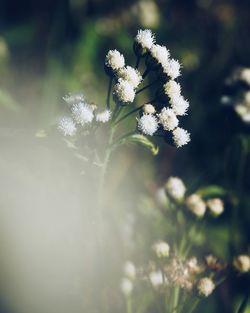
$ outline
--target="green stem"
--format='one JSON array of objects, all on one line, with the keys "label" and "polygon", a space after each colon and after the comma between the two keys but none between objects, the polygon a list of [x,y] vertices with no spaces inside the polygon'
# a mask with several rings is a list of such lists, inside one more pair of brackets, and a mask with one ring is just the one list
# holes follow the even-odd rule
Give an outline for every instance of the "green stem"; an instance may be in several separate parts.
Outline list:
[{"label": "green stem", "polygon": [[180,291],[180,288],[178,287],[174,287],[173,297],[173,301],[172,310],[171,312],[173,313],[177,312],[178,303]]},{"label": "green stem", "polygon": [[145,105],[142,105],[130,111],[119,119],[120,120],[116,121],[115,125],[116,125],[125,119],[132,114],[140,110]]},{"label": "green stem", "polygon": [[150,70],[148,67],[144,72],[142,76],[143,79],[147,76],[150,71]]},{"label": "green stem", "polygon": [[142,88],[137,91],[136,94],[142,93],[141,92],[155,84],[158,80],[157,78],[156,80]]},{"label": "green stem", "polygon": [[127,313],[132,313],[132,300],[130,295],[129,294],[126,298],[126,303]]},{"label": "green stem", "polygon": [[135,68],[138,69],[140,62],[140,56],[137,56],[136,64]]},{"label": "green stem", "polygon": [[110,101],[111,91],[113,79],[113,77],[110,77],[108,89],[107,95],[106,104],[107,109],[110,109]]}]

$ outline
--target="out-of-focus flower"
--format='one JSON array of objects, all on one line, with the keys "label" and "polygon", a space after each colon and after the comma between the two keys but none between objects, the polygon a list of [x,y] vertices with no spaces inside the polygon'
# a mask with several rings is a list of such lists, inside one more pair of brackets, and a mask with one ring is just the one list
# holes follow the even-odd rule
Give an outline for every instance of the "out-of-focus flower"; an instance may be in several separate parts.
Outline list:
[{"label": "out-of-focus flower", "polygon": [[187,144],[191,139],[190,140],[190,135],[185,129],[178,127],[177,128],[173,130],[173,140],[177,148],[181,147]]},{"label": "out-of-focus flower", "polygon": [[218,198],[212,198],[214,199],[209,199],[206,203],[208,208],[212,215],[216,217],[217,216],[221,215],[223,213],[224,209],[224,204],[222,200]]},{"label": "out-of-focus flower", "polygon": [[138,120],[138,128],[143,134],[151,136],[157,131],[158,127],[158,123],[157,119],[154,115],[150,114],[143,114]]},{"label": "out-of-focus flower", "polygon": [[205,257],[206,264],[209,269],[216,271],[220,271],[226,268],[226,263],[221,263],[216,257],[212,255],[209,255]]},{"label": "out-of-focus flower", "polygon": [[250,68],[243,68],[240,72],[240,79],[245,82],[249,85],[250,85]]},{"label": "out-of-focus flower", "polygon": [[58,123],[57,127],[60,132],[65,136],[71,136],[75,135],[76,131],[76,127],[74,121],[69,117],[62,117],[58,122]]},{"label": "out-of-focus flower", "polygon": [[131,261],[127,261],[124,266],[124,273],[129,279],[134,280],[136,276],[136,270],[135,266]]},{"label": "out-of-focus flower", "polygon": [[156,288],[164,284],[163,274],[164,275],[161,271],[152,271],[149,275],[149,277],[150,281],[153,286],[154,287]]},{"label": "out-of-focus flower", "polygon": [[159,115],[158,113],[159,120],[165,130],[170,130],[168,131],[175,129],[178,125],[179,122],[173,110],[169,108],[163,108],[160,113]]},{"label": "out-of-focus flower", "polygon": [[127,278],[123,278],[121,282],[120,287],[122,292],[125,296],[129,296],[131,293],[133,289],[133,284],[131,280]]},{"label": "out-of-focus flower", "polygon": [[108,110],[105,110],[102,112],[97,113],[96,116],[96,121],[99,122],[105,123],[109,121],[111,117],[112,113],[111,111],[107,109]]},{"label": "out-of-focus flower", "polygon": [[111,69],[115,71],[116,71],[121,68],[125,66],[125,60],[123,55],[117,50],[110,50],[106,56],[106,58],[105,62],[106,66],[113,68]]},{"label": "out-of-focus flower", "polygon": [[140,83],[141,83],[142,79],[142,77],[139,71],[130,66],[126,66],[126,67],[121,68],[118,73],[118,76],[124,80],[129,82],[133,87],[133,88],[137,88]]},{"label": "out-of-focus flower", "polygon": [[133,87],[129,82],[125,80],[120,78],[114,88],[114,93],[120,101],[126,103],[133,102],[135,97],[135,92]]},{"label": "out-of-focus flower", "polygon": [[159,241],[155,243],[152,247],[152,249],[153,249],[155,253],[158,258],[168,257],[169,255],[170,248],[168,244],[169,243],[167,243],[163,241]]},{"label": "out-of-focus flower", "polygon": [[77,124],[79,124],[83,126],[86,124],[91,123],[94,117],[93,109],[92,108],[89,104],[82,102],[73,105],[71,109],[73,118]]},{"label": "out-of-focus flower", "polygon": [[197,289],[200,296],[204,296],[207,297],[214,291],[215,287],[215,285],[211,278],[205,277],[199,280],[197,284]]},{"label": "out-of-focus flower", "polygon": [[155,113],[155,109],[153,105],[151,104],[146,104],[143,106],[143,110],[145,114],[154,114]]},{"label": "out-of-focus flower", "polygon": [[180,178],[176,177],[170,177],[167,181],[165,185],[166,190],[168,195],[175,200],[179,200],[178,201],[183,199],[186,191],[186,188],[183,182]]},{"label": "out-of-focus flower", "polygon": [[147,28],[155,28],[157,27],[159,23],[160,16],[159,10],[157,5],[154,1],[148,0],[142,0],[144,1],[140,1],[132,8],[135,14],[137,15],[142,26]]},{"label": "out-of-focus flower", "polygon": [[189,210],[195,215],[200,218],[203,217],[206,211],[206,205],[202,198],[197,194],[193,194],[188,197],[187,197],[186,201],[186,205]]},{"label": "out-of-focus flower", "polygon": [[234,267],[240,272],[243,273],[250,271],[250,256],[248,255],[240,255],[236,257],[233,262]]},{"label": "out-of-focus flower", "polygon": [[155,41],[155,37],[151,30],[147,29],[143,30],[139,30],[135,38],[135,42],[137,43],[143,48],[148,50],[151,49],[151,48]]},{"label": "out-of-focus flower", "polygon": [[192,289],[194,279],[192,274],[190,271],[188,266],[179,260],[175,258],[173,258],[169,264],[165,267],[165,269],[169,283],[175,287],[178,287],[189,290]]},{"label": "out-of-focus flower", "polygon": [[62,99],[70,105],[78,104],[79,103],[84,101],[84,97],[83,94],[79,93],[75,93],[77,94],[69,94],[63,97],[64,98]]},{"label": "out-of-focus flower", "polygon": [[161,188],[157,189],[157,190],[155,194],[156,201],[162,206],[165,206],[167,203],[167,198],[166,193],[164,188]]},{"label": "out-of-focus flower", "polygon": [[204,267],[199,264],[197,258],[195,257],[193,257],[188,260],[187,259],[186,265],[188,268],[189,272],[193,274],[197,274],[201,273],[204,269]]}]

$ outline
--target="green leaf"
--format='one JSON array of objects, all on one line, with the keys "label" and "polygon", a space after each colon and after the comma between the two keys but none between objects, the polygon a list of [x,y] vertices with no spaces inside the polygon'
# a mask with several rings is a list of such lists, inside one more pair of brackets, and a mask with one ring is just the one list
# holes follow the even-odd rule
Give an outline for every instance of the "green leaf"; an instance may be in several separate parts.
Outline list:
[{"label": "green leaf", "polygon": [[139,144],[143,146],[149,150],[151,151],[151,152],[154,156],[158,154],[159,150],[159,147],[154,145],[148,138],[143,135],[139,134],[134,134],[128,137],[123,139],[121,143],[121,144],[126,143]]},{"label": "green leaf", "polygon": [[216,196],[220,196],[222,197],[226,195],[227,194],[227,190],[220,186],[214,185],[211,185],[204,187],[197,190],[196,193],[203,197],[207,198]]},{"label": "green leaf", "polygon": [[244,313],[247,307],[248,300],[249,298],[249,294],[247,294],[243,299],[243,300],[239,308],[236,313]]}]

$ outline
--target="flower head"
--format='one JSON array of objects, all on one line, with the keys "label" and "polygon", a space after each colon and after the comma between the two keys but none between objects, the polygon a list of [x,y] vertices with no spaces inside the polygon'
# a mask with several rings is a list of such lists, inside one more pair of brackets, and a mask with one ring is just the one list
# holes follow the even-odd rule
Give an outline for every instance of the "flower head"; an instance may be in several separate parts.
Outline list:
[{"label": "flower head", "polygon": [[240,272],[242,273],[246,273],[246,272],[250,271],[250,256],[248,255],[240,255],[234,259],[233,264],[236,269]]},{"label": "flower head", "polygon": [[240,75],[241,80],[245,81],[249,86],[250,84],[250,68],[245,68],[241,70]]},{"label": "flower head", "polygon": [[127,261],[124,266],[124,273],[126,276],[127,277],[132,280],[135,279],[136,275],[136,270],[135,266],[131,261]]},{"label": "flower head", "polygon": [[137,88],[140,83],[141,83],[142,79],[142,77],[139,71],[130,66],[126,66],[126,67],[121,68],[118,73],[119,77],[123,79],[124,80],[128,81],[133,87],[133,88]]},{"label": "flower head", "polygon": [[149,276],[150,281],[153,286],[154,287],[156,288],[162,285],[163,285],[164,281],[163,279],[163,275],[161,271],[154,271],[150,273]]},{"label": "flower head", "polygon": [[154,43],[155,40],[154,35],[153,35],[151,30],[147,29],[143,30],[139,30],[135,38],[135,42],[136,42],[141,45],[141,47],[146,49],[150,49]]},{"label": "flower head", "polygon": [[65,136],[71,136],[75,135],[76,131],[76,126],[72,118],[68,117],[62,117],[58,122],[58,123],[57,127],[60,132]]},{"label": "flower head", "polygon": [[195,215],[200,218],[203,217],[206,211],[206,205],[202,198],[197,194],[191,194],[186,200],[186,204],[189,210]]},{"label": "flower head", "polygon": [[222,200],[218,198],[212,198],[214,199],[209,199],[207,202],[207,206],[209,210],[213,216],[218,216],[223,213],[224,209],[224,204]]},{"label": "flower head", "polygon": [[124,67],[125,63],[125,61],[124,57],[119,51],[115,50],[110,50],[106,56],[106,58],[105,62],[106,66],[110,67],[115,71],[116,71],[121,68]]},{"label": "flower head", "polygon": [[115,95],[117,96],[119,100],[125,103],[132,102],[134,101],[135,96],[135,92],[133,86],[126,80],[119,78],[118,83],[115,85],[114,90]]},{"label": "flower head", "polygon": [[173,110],[169,108],[163,108],[160,114],[158,114],[159,120],[165,130],[170,130],[168,131],[175,129],[178,125],[179,122]]},{"label": "flower head", "polygon": [[138,127],[140,131],[146,135],[152,136],[157,130],[158,128],[158,122],[155,116],[151,114],[143,114],[138,120]]},{"label": "flower head", "polygon": [[181,87],[180,84],[173,80],[171,80],[167,82],[164,86],[165,93],[168,95],[170,99],[173,97],[180,96],[181,91]]},{"label": "flower head", "polygon": [[155,109],[153,105],[148,103],[149,104],[145,104],[143,107],[143,110],[145,114],[154,114],[155,113]]},{"label": "flower head", "polygon": [[180,76],[180,71],[181,67],[180,62],[174,59],[170,59],[166,65],[164,66],[163,70],[171,79],[175,79]]},{"label": "flower head", "polygon": [[123,278],[121,281],[120,287],[122,292],[125,296],[129,296],[131,293],[133,289],[133,283],[127,278]]},{"label": "flower head", "polygon": [[82,126],[91,122],[93,122],[92,121],[94,117],[93,109],[89,104],[82,102],[79,103],[74,105],[71,107],[72,115],[76,123],[82,125]]},{"label": "flower head", "polygon": [[110,110],[107,109],[103,111],[96,114],[96,121],[99,122],[105,123],[109,121],[111,117],[112,113]]},{"label": "flower head", "polygon": [[159,44],[155,44],[151,47],[150,52],[152,57],[160,64],[165,68],[167,65],[169,61],[169,55],[170,55],[168,50],[165,46],[157,45]]},{"label": "flower head", "polygon": [[173,139],[175,144],[178,148],[183,146],[190,142],[190,134],[185,130],[183,128],[177,127],[173,132]]},{"label": "flower head", "polygon": [[197,286],[198,291],[199,295],[207,297],[212,293],[215,288],[215,284],[214,283],[210,278],[206,277],[205,277],[203,278],[202,278],[198,281]]},{"label": "flower head", "polygon": [[172,108],[176,115],[181,115],[179,116],[185,115],[189,106],[189,102],[182,97],[184,96],[182,96],[177,93],[178,94],[172,94],[170,101],[171,108]]},{"label": "flower head", "polygon": [[163,241],[159,241],[155,243],[152,247],[158,258],[167,257],[169,256],[170,247],[169,247],[168,243],[167,243]]},{"label": "flower head", "polygon": [[179,200],[183,199],[184,196],[186,191],[186,188],[183,182],[180,178],[176,177],[169,177],[165,185],[166,190],[169,196],[173,198],[175,200]]}]

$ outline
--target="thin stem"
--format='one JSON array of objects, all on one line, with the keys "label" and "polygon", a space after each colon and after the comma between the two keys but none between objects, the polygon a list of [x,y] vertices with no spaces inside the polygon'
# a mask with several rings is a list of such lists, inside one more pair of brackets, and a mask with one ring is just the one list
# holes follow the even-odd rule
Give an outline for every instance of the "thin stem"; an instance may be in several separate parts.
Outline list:
[{"label": "thin stem", "polygon": [[126,298],[126,301],[127,313],[132,313],[132,300],[130,295],[129,294]]},{"label": "thin stem", "polygon": [[172,305],[173,310],[172,312],[174,313],[174,311],[175,313],[178,305],[178,304],[180,289],[179,287],[175,287],[174,289],[173,298],[173,307]]},{"label": "thin stem", "polygon": [[119,138],[113,143],[112,148],[113,150],[114,148],[115,147],[120,144],[127,138],[135,134],[136,132],[136,130],[129,132],[125,134]]},{"label": "thin stem", "polygon": [[108,89],[106,103],[107,109],[110,109],[110,101],[111,91],[113,79],[113,77],[110,77]]},{"label": "thin stem", "polygon": [[119,119],[115,124],[116,125],[129,116],[134,113],[140,110],[144,105],[142,105],[130,111]]},{"label": "thin stem", "polygon": [[135,68],[138,69],[140,62],[140,58],[141,60],[140,56],[137,56],[136,64]]},{"label": "thin stem", "polygon": [[136,94],[142,93],[141,92],[155,84],[158,80],[157,78],[156,80],[142,88],[137,91]]},{"label": "thin stem", "polygon": [[147,67],[142,76],[143,79],[147,76],[150,71],[149,67],[148,69]]}]

